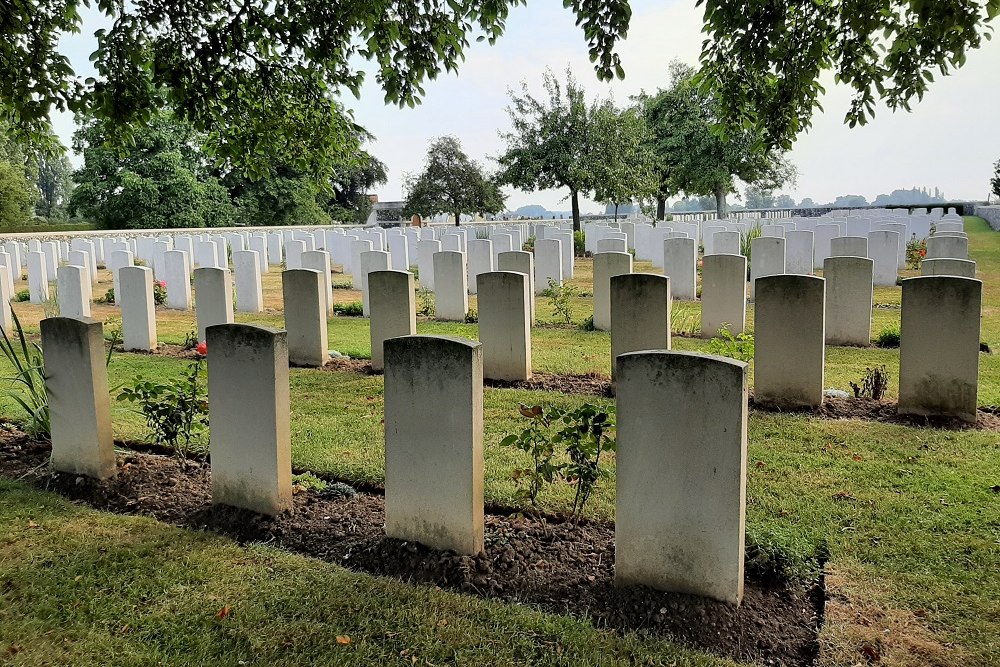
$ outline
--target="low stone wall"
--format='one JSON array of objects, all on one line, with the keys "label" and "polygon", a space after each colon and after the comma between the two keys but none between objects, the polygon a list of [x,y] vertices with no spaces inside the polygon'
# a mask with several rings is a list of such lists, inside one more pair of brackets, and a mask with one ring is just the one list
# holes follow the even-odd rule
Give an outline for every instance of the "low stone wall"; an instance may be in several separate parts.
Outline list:
[{"label": "low stone wall", "polygon": [[1000,231],[1000,205],[989,206],[979,205],[974,208],[973,215],[984,218],[994,230]]}]

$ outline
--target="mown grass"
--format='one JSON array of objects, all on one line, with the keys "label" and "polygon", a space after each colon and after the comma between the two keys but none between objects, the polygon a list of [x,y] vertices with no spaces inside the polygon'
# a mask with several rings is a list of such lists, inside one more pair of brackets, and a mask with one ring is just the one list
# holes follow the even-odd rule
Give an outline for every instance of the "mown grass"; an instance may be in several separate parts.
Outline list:
[{"label": "mown grass", "polygon": [[[818,554],[828,554],[832,590],[843,615],[833,615],[824,630],[826,664],[851,664],[865,660],[858,647],[874,642],[881,647],[882,664],[1000,665],[1000,495],[992,490],[1000,481],[1000,445],[996,433],[983,431],[955,432],[849,420],[831,421],[800,416],[753,412],[750,417],[747,504],[747,542],[752,554],[799,571],[810,568]],[[350,482],[380,485],[383,479],[382,377],[348,372],[292,370],[293,465]],[[517,506],[510,472],[528,463],[524,454],[497,446],[504,435],[524,427],[516,408],[519,403],[579,404],[584,398],[548,393],[489,388],[485,393],[486,497],[490,504]],[[609,363],[609,334],[543,326],[534,331],[535,367],[552,372],[588,372]],[[972,252],[985,282],[983,339],[996,342],[1000,301],[1000,234],[985,230],[978,221],[968,221]],[[827,348],[827,387],[858,379],[866,366],[885,364],[895,378],[898,350]],[[175,377],[185,363],[173,358],[139,355],[115,355],[109,368],[112,385],[138,375],[155,378]],[[368,352],[367,321],[335,317],[331,322],[331,346],[354,355]],[[998,402],[1000,387],[993,356],[981,355],[980,403]],[[586,514],[599,519],[613,519],[613,456],[610,477],[597,492]],[[142,419],[119,406],[114,413],[115,434],[128,440],[145,437]],[[569,486],[559,483],[542,492],[540,506],[549,511],[565,511],[572,495]],[[476,325],[425,322],[418,324],[421,332],[475,336]],[[191,320],[167,312],[164,338],[178,343]],[[875,301],[898,304],[899,288],[879,290]],[[706,341],[677,337],[677,349],[704,349]],[[875,309],[876,321],[898,322],[899,310]],[[279,312],[239,319],[280,324]],[[15,416],[10,402],[2,402],[0,414]],[[583,298],[577,305],[580,318],[589,306]],[[337,290],[337,297],[351,296],[347,290]]]},{"label": "mown grass", "polygon": [[241,546],[209,534],[172,528],[151,519],[108,515],[75,507],[60,497],[0,479],[0,663],[13,666],[62,665],[128,666],[137,665],[418,665],[679,665],[705,667],[735,663],[678,648],[664,641],[596,629],[587,622],[386,579],[351,573],[336,566],[258,545]]}]

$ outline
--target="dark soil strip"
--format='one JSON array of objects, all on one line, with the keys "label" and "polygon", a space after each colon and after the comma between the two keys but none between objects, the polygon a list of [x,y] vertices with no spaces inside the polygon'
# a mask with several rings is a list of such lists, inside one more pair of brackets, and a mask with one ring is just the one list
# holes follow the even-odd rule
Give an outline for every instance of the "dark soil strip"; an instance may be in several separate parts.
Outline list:
[{"label": "dark soil strip", "polygon": [[[862,399],[825,398],[823,405],[817,408],[802,408],[783,410],[757,403],[750,397],[749,408],[763,412],[784,412],[826,419],[855,419],[895,424],[918,428],[922,427],[955,430],[979,429],[983,430],[1000,431],[1000,412],[995,405],[979,408],[977,421],[974,425],[957,419],[943,418],[929,418],[896,414],[897,404],[893,402]],[[613,385],[607,378],[599,375],[561,375],[535,371],[529,381],[511,381],[485,380],[485,386],[493,388],[507,388],[557,392],[569,395],[599,396],[609,398],[614,396]],[[336,358],[331,360],[320,370],[376,375],[382,374],[372,370],[370,360]],[[154,354],[194,359],[198,356],[195,352],[175,345],[162,345]]]},{"label": "dark soil strip", "polygon": [[802,582],[788,579],[781,574],[748,565],[743,604],[739,607],[687,595],[668,594],[644,588],[619,589],[613,586],[614,525],[601,523],[555,523],[490,514],[486,518],[486,553],[473,557],[434,551],[414,543],[384,537],[384,497],[367,493],[332,500],[307,491],[296,495],[293,509],[274,519],[210,503],[210,467],[204,462],[179,463],[176,458],[132,452],[118,454],[118,477],[102,482],[48,471],[49,445],[31,442],[19,432],[5,431],[0,439],[0,476],[17,478],[104,511],[149,516],[182,527],[213,530],[244,542],[261,541],[360,571],[511,602],[528,603],[548,611],[587,618],[597,625],[669,638],[689,646],[738,660],[797,667],[813,664],[818,654],[818,635],[824,602],[823,581]]},{"label": "dark soil strip", "polygon": [[978,410],[976,423],[974,424],[957,419],[940,417],[923,417],[912,415],[901,415],[897,413],[897,403],[889,401],[876,401],[868,399],[842,398],[826,398],[820,407],[795,409],[785,411],[756,403],[751,397],[750,404],[751,409],[767,412],[785,412],[827,419],[856,419],[902,425],[912,427],[922,427],[952,430],[964,430],[977,429],[995,431],[1000,431],[1000,415],[992,408],[982,408]]}]

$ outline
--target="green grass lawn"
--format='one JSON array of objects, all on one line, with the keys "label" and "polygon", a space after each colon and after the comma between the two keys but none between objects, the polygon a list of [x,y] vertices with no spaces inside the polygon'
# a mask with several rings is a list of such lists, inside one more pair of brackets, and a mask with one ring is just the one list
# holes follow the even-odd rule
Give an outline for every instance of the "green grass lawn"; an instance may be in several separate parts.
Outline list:
[{"label": "green grass lawn", "polygon": [[144,665],[210,666],[276,665],[677,665],[705,667],[734,664],[678,648],[664,641],[596,629],[587,622],[386,579],[351,573],[336,566],[258,545],[243,547],[209,534],[173,528],[146,518],[115,516],[77,508],[58,496],[27,489],[22,485],[0,479],[0,664],[14,666],[63,665],[125,666]]},{"label": "green grass lawn", "polygon": [[[787,564],[792,571],[809,568],[818,554],[828,554],[828,581],[832,596],[823,636],[823,665],[864,664],[863,642],[878,644],[883,665],[1000,665],[1000,495],[991,489],[1000,483],[1000,438],[996,432],[922,429],[878,423],[752,412],[749,424],[747,542],[754,556]],[[264,550],[242,551],[219,539],[192,535],[144,521],[67,509],[62,501],[9,485],[0,488],[1,531],[0,597],[8,579],[20,590],[31,577],[6,573],[7,556],[15,557],[12,568],[51,562],[34,593],[54,608],[72,599],[71,581],[50,582],[51,577],[72,580],[93,544],[89,532],[111,536],[102,543],[125,563],[138,551],[134,568],[141,572],[155,567],[139,558],[156,544],[169,544],[167,563],[153,608],[180,606],[177,629],[162,620],[147,631],[151,653],[132,645],[133,637],[115,637],[109,620],[79,618],[64,631],[51,613],[25,611],[22,604],[4,604],[0,617],[0,656],[7,626],[42,637],[55,629],[55,639],[39,639],[45,651],[56,651],[65,637],[81,652],[78,660],[58,659],[63,664],[93,664],[101,648],[123,641],[140,661],[174,661],[173,651],[194,642],[197,651],[212,650],[185,633],[219,633],[209,612],[173,598],[188,585],[172,563],[189,559],[199,566],[198,587],[236,587],[259,615],[264,601],[315,594],[295,579],[341,581],[352,590],[365,589],[375,602],[362,625],[370,629],[403,617],[401,633],[438,661],[451,644],[440,646],[421,628],[422,613],[388,601],[435,598],[434,605],[452,605],[469,619],[489,617],[497,620],[464,636],[470,653],[444,660],[457,664],[522,664],[541,661],[519,649],[521,628],[554,623],[578,652],[567,664],[613,664],[634,649],[641,665],[648,650],[667,663],[689,664],[662,645],[597,632],[577,622],[349,574],[324,565]],[[382,377],[343,371],[292,370],[293,465],[350,482],[380,485],[383,479]],[[485,396],[486,499],[491,505],[516,506],[511,472],[528,461],[523,454],[497,445],[504,435],[524,427],[517,403],[577,404],[585,398],[507,389],[487,389]],[[607,373],[610,350],[609,334],[543,326],[532,332],[535,368],[556,373]],[[971,252],[984,282],[983,340],[1000,349],[1000,236],[977,219],[967,219]],[[893,376],[890,394],[894,396],[898,350],[827,348],[827,385],[844,388],[870,365],[885,364]],[[109,369],[112,385],[126,382],[136,375],[154,378],[177,377],[186,362],[167,357],[124,354],[114,356]],[[356,356],[369,354],[367,320],[334,317],[330,331],[331,347]],[[1000,403],[1000,374],[996,355],[981,355],[980,404]],[[225,638],[234,656],[257,642],[281,643],[287,630],[272,623],[260,638],[245,636],[247,626]],[[141,440],[146,434],[140,417],[118,405],[113,415],[116,437]],[[598,491],[586,513],[597,519],[613,519],[613,458],[610,478]],[[335,630],[305,613],[303,651],[314,651]],[[26,532],[7,519],[9,512],[53,518],[59,531]],[[180,343],[192,322],[181,313],[164,314],[160,339]],[[572,491],[560,483],[543,491],[540,501],[544,510],[564,511]],[[124,610],[150,594],[117,581],[111,608]],[[476,325],[423,322],[418,331],[475,337]],[[228,553],[244,576],[214,569],[205,554]],[[284,587],[255,574],[262,561],[288,575]],[[899,309],[877,308],[875,330],[899,319]],[[899,304],[899,287],[877,290],[877,303]],[[365,660],[330,647],[329,665]],[[515,639],[491,660],[489,647],[507,632]],[[676,337],[677,349],[705,349],[705,341]],[[280,313],[237,319],[281,326]],[[590,298],[578,298],[574,318],[580,322],[589,312]],[[588,641],[598,641],[607,655],[585,652]],[[0,414],[17,417],[10,400],[2,400]],[[577,280],[586,290],[589,270],[583,261]],[[552,319],[544,299],[540,300],[539,319]],[[26,309],[30,327],[40,308]],[[21,664],[42,664],[46,659],[37,655]],[[349,290],[337,290],[338,299],[350,300]],[[267,277],[271,299],[277,276]],[[378,653],[366,659],[382,663]]]}]

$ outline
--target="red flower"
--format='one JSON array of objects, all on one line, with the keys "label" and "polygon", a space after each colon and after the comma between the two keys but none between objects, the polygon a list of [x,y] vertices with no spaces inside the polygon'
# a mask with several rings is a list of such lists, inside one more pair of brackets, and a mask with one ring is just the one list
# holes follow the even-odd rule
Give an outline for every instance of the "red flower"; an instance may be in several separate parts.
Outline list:
[{"label": "red flower", "polygon": [[161,288],[166,288],[166,284],[165,281],[159,281],[158,284]]},{"label": "red flower", "polygon": [[195,349],[196,353],[202,356],[207,356],[207,342],[201,342],[196,345]]}]

